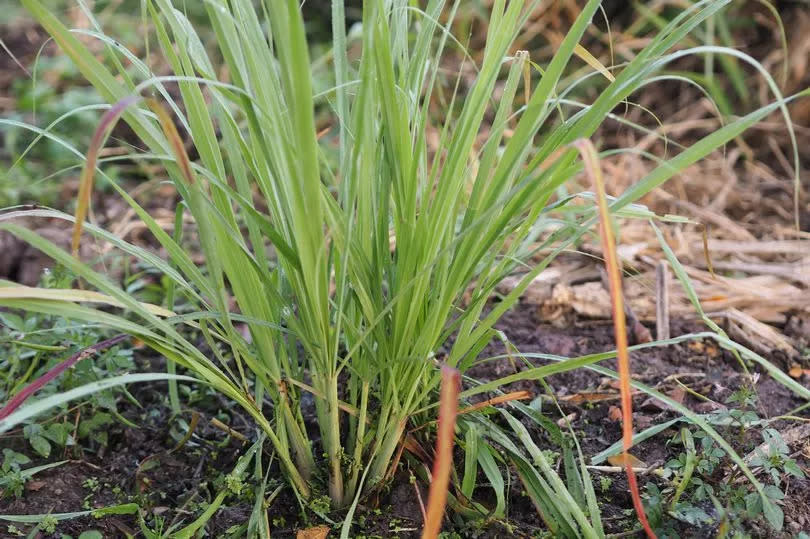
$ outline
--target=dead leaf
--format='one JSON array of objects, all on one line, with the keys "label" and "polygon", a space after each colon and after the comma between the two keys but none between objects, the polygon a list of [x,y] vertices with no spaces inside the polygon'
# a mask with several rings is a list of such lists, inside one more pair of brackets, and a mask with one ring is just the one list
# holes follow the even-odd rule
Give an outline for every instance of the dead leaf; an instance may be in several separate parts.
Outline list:
[{"label": "dead leaf", "polygon": [[687,348],[696,353],[701,354],[703,353],[704,347],[705,347],[703,342],[701,341],[689,341],[687,344]]},{"label": "dead leaf", "polygon": [[325,539],[328,535],[331,529],[327,526],[317,526],[301,530],[297,530],[296,539]]},{"label": "dead leaf", "polygon": [[729,324],[729,332],[731,336],[746,340],[756,349],[762,353],[770,353],[775,349],[784,353],[789,357],[796,357],[798,353],[792,341],[773,327],[758,320],[752,316],[735,308],[729,308],[723,314]]},{"label": "dead leaf", "polygon": [[679,404],[683,404],[686,393],[685,389],[681,387],[677,387],[667,393],[667,395]]},{"label": "dead leaf", "polygon": [[576,419],[577,415],[576,413],[571,413],[566,416],[561,418],[557,420],[557,425],[563,428],[567,426],[567,424],[572,422]]},{"label": "dead leaf", "polygon": [[487,400],[467,407],[458,411],[458,415],[469,413],[482,408],[516,400],[523,400],[532,399],[532,394],[528,391],[522,390],[520,391],[516,391]]},{"label": "dead leaf", "polygon": [[795,364],[793,367],[791,367],[788,373],[792,378],[798,379],[805,375],[810,376],[810,369],[803,369]]},{"label": "dead leaf", "polygon": [[650,330],[640,323],[637,317],[631,324],[632,334],[636,344],[640,344],[652,342],[653,340]]},{"label": "dead leaf", "polygon": [[649,415],[643,414],[634,414],[634,426],[636,430],[640,431],[649,428],[653,423],[653,417]]},{"label": "dead leaf", "polygon": [[718,348],[711,343],[707,343],[702,341],[692,341],[687,344],[688,349],[694,353],[698,355],[705,356],[713,359],[717,357],[720,352]]},{"label": "dead leaf", "polygon": [[[647,468],[647,464],[637,458],[633,455],[627,452],[627,458],[630,465],[634,468]],[[612,456],[607,459],[610,464],[615,466],[625,467],[625,458],[623,453],[621,454]]]},{"label": "dead leaf", "polygon": [[[659,411],[672,410],[673,408],[665,402],[653,397],[647,399],[640,405],[640,409],[651,411]],[[685,389],[678,387],[666,393],[670,397],[679,404],[683,403],[685,396]]]},{"label": "dead leaf", "polygon": [[615,393],[593,392],[581,392],[563,397],[558,400],[571,404],[578,405],[585,403],[593,403],[617,399],[619,398],[619,394]]},{"label": "dead leaf", "polygon": [[622,420],[622,412],[620,407],[614,406],[610,406],[608,412],[608,417],[611,421],[618,422]]},{"label": "dead leaf", "polygon": [[719,410],[723,410],[728,409],[721,404],[717,403],[713,401],[704,401],[698,403],[694,405],[694,411],[700,413],[708,413],[713,412]]},{"label": "dead leaf", "polygon": [[430,462],[431,458],[429,456],[427,452],[411,434],[407,434],[404,439],[403,442],[404,449],[409,451],[412,454],[419,458],[424,462]]}]

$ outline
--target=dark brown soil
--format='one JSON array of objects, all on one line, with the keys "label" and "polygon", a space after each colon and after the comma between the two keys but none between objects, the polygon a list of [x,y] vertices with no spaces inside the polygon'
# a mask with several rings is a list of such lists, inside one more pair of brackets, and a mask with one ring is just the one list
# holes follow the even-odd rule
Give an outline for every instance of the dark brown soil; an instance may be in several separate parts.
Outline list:
[{"label": "dark brown soil", "polygon": [[[739,364],[734,357],[710,340],[688,342],[664,348],[651,348],[631,353],[631,367],[634,378],[662,392],[683,397],[683,404],[694,411],[702,413],[714,411],[715,407],[689,395],[678,395],[673,375],[681,375],[681,380],[693,390],[721,405],[745,382]],[[615,380],[582,368],[546,378],[568,418],[586,457],[592,456],[621,439],[621,422],[611,417],[611,409],[620,406],[618,400],[588,402],[588,393],[617,393]],[[580,321],[572,327],[560,328],[541,323],[529,307],[522,306],[507,313],[497,325],[523,354],[540,353],[571,357],[608,351],[615,348],[612,323],[608,321]],[[607,532],[620,533],[635,525],[625,474],[606,474],[612,482],[610,489],[599,498]],[[762,373],[756,386],[758,396],[756,413],[763,419],[785,414],[806,403],[768,375]],[[810,479],[791,481],[783,508],[785,515],[785,529],[793,533],[810,529]],[[636,446],[631,453],[649,466],[660,467],[677,455],[678,448],[666,443],[677,431],[673,427]],[[664,404],[640,394],[634,397],[634,423],[636,432],[680,416]],[[475,379],[496,379],[527,368],[506,359],[475,366],[469,374]],[[743,456],[762,442],[758,429],[747,433],[741,445],[734,448]],[[672,337],[706,330],[693,322],[680,322],[672,328]],[[804,441],[792,449],[797,452],[800,466],[806,469],[810,463]],[[482,357],[505,354],[504,346],[494,342],[483,352]],[[534,382],[519,382],[509,389],[542,392]],[[681,527],[682,536],[690,537],[717,530],[698,530]],[[766,536],[771,532],[765,527],[748,531],[756,536]],[[585,403],[575,405],[564,399],[578,396],[585,397]],[[608,360],[599,364],[616,371],[616,360]],[[787,422],[778,421],[770,425],[778,430],[788,428]],[[770,361],[785,367],[784,357],[770,357]],[[639,478],[641,489],[649,476]],[[594,481],[598,486],[600,474],[595,471]],[[544,361],[530,360],[536,366]],[[749,365],[751,372],[756,373],[757,369]],[[509,515],[519,521],[517,513]]]},{"label": "dark brown soil", "polygon": [[[144,384],[130,388],[144,408],[128,407],[123,415],[140,426],[136,429],[119,426],[111,429],[108,448],[93,446],[72,461],[36,476],[21,499],[7,498],[0,500],[0,514],[29,514],[69,512],[135,501],[149,522],[158,514],[167,524],[176,521],[190,522],[205,502],[210,502],[218,491],[218,478],[231,470],[243,447],[209,424],[208,419],[218,413],[228,414],[232,427],[251,438],[250,422],[228,403],[212,398],[197,408],[203,415],[193,437],[179,451],[171,452],[177,442],[170,434],[173,423],[165,403],[165,387],[161,384]],[[696,391],[721,404],[742,381],[735,359],[709,342],[692,342],[664,349],[654,348],[632,354],[634,377],[668,393],[674,389],[674,382],[663,381],[672,374],[682,374],[682,380]],[[610,418],[611,409],[619,400],[574,403],[566,396],[616,392],[615,383],[597,373],[581,369],[547,378],[585,453],[588,458],[620,439],[620,423]],[[519,350],[573,357],[613,348],[612,326],[608,322],[584,321],[562,330],[539,323],[530,308],[519,307],[506,314],[499,326]],[[401,474],[392,486],[376,500],[365,500],[356,515],[354,531],[368,535],[410,537],[419,534],[422,519],[415,486],[408,481],[408,474]],[[624,474],[611,473],[604,476],[609,487],[600,491],[600,472],[593,472],[606,529],[616,534],[636,526]],[[300,507],[286,488],[267,511],[275,534],[285,536],[317,522],[302,520]],[[787,531],[795,532],[810,527],[810,480],[792,481],[784,505]],[[106,536],[121,536],[139,529],[134,516],[115,516],[96,520],[90,517],[60,522],[57,532],[73,534],[91,528],[102,530]],[[802,404],[778,383],[763,374],[758,383],[760,417],[782,414]],[[519,536],[530,536],[544,528],[528,499],[514,486],[506,522]],[[232,526],[247,522],[252,502],[231,497],[206,527],[211,536],[221,536]],[[678,449],[666,443],[674,432],[663,432],[633,449],[633,454],[650,466],[662,466]],[[639,394],[634,401],[636,431],[676,417],[676,413]],[[479,364],[469,374],[481,380],[501,378],[523,367],[506,359]],[[494,523],[474,534],[494,538],[508,533],[502,523]],[[25,450],[22,438],[5,437],[2,445]],[[694,410],[707,411],[703,402],[688,396],[683,403]],[[490,344],[481,357],[503,354],[502,344]],[[539,394],[544,392],[537,383],[523,382],[515,386]],[[674,328],[675,335],[701,329],[687,324]],[[745,445],[749,450],[761,441],[755,431]],[[685,537],[712,531],[682,528]],[[539,444],[545,440],[545,432],[533,431]],[[750,531],[758,536],[769,533],[764,527]],[[560,418],[550,405],[547,410],[553,420]],[[806,468],[808,461],[799,453],[799,463]],[[457,528],[465,537],[472,529]],[[613,361],[605,361],[602,366],[613,368]],[[642,487],[650,476],[640,477]],[[422,499],[426,499],[425,488],[420,488]],[[687,373],[702,373],[692,379]],[[341,515],[331,515],[339,524]],[[459,525],[447,523],[446,530]],[[153,361],[153,369],[162,368]]]}]

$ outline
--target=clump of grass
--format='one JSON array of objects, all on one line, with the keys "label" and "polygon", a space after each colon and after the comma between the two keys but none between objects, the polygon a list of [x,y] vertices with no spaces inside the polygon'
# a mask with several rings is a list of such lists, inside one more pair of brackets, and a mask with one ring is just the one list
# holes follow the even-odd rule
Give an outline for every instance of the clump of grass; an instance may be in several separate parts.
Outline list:
[{"label": "clump of grass", "polygon": [[[593,206],[583,206],[579,217],[537,245],[537,226],[551,221],[555,190],[583,171],[574,142],[591,137],[616,106],[644,87],[669,60],[689,51],[667,52],[728,2],[702,1],[672,19],[633,60],[621,67],[594,103],[568,111],[567,89],[558,86],[600,1],[588,1],[534,88],[524,87],[529,102],[517,111],[512,104],[529,60],[524,53],[512,56],[511,46],[536,0],[494,1],[485,51],[474,82],[465,97],[454,96],[441,126],[428,110],[441,82],[441,60],[447,43],[457,44],[447,31],[460,2],[429,0],[421,11],[406,0],[365,1],[358,57],[350,56],[342,0],[332,1],[334,88],[322,94],[314,93],[308,46],[297,0],[241,1],[210,0],[204,3],[224,66],[214,65],[189,20],[167,0],[146,0],[141,4],[174,75],[156,78],[141,61],[130,56],[139,84],[120,62],[125,50],[111,38],[100,35],[111,69],[86,48],[39,0],[22,1],[111,106],[98,130],[87,155],[76,219],[56,211],[34,210],[25,214],[75,221],[74,251],[86,231],[166,274],[173,291],[168,309],[142,304],[101,273],[31,231],[10,222],[0,225],[51,256],[104,295],[91,298],[127,310],[125,317],[78,304],[91,296],[53,292],[33,298],[29,289],[0,295],[0,304],[102,323],[135,337],[243,407],[267,436],[290,484],[303,499],[327,491],[334,508],[351,506],[390,478],[407,427],[432,421],[442,365],[465,372],[493,335],[493,325],[558,253],[586,234],[597,220]],[[112,183],[166,251],[167,261],[83,222],[94,175],[104,175],[98,153],[119,116],[131,126],[148,150],[133,157],[162,163],[184,202],[177,212],[191,214],[206,266],[199,268],[185,249],[121,188]],[[785,104],[780,95],[775,103],[729,123],[668,160],[610,204],[612,215],[625,215],[630,204]],[[484,311],[495,285],[523,263],[531,265],[520,285],[488,311]],[[180,331],[184,324],[200,329],[208,344],[221,344],[227,352],[208,357]],[[314,397],[320,446],[312,444],[301,406],[304,391]],[[330,130],[324,140],[337,146],[335,160],[328,159],[315,126],[315,110],[328,114]],[[166,85],[178,85],[183,106],[170,100],[139,99],[145,93],[166,97]],[[191,162],[183,146],[181,131],[193,142],[200,159]],[[440,132],[437,149],[428,144],[428,129]],[[536,262],[539,249],[554,246],[552,254]],[[504,85],[499,103],[491,102],[498,82]],[[483,146],[476,139],[485,126],[489,133]],[[186,315],[170,312],[182,302]],[[249,338],[237,329],[246,324]]]}]

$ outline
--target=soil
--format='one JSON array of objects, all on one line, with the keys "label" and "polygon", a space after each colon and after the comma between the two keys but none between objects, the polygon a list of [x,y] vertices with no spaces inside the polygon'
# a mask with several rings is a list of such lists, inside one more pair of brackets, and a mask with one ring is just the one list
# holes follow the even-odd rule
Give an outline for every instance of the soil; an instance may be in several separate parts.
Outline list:
[{"label": "soil", "polygon": [[[694,397],[679,392],[672,376],[680,374],[683,381],[698,393],[717,403],[723,403],[744,381],[739,365],[733,356],[710,341],[691,341],[665,348],[651,348],[631,353],[631,368],[634,378],[676,398],[683,398],[683,404],[694,411],[704,413],[712,411],[715,407]],[[546,379],[575,432],[584,455],[592,456],[621,439],[621,422],[612,415],[619,399],[589,402],[589,394],[617,393],[616,381],[587,369],[577,369],[565,373],[553,375]],[[498,325],[520,352],[574,357],[612,350],[615,346],[612,322],[580,320],[572,326],[561,328],[540,323],[532,306],[522,305],[506,313]],[[600,505],[607,533],[620,533],[628,529],[628,509],[632,506],[624,473],[605,474],[612,482],[610,488],[600,494]],[[778,382],[763,374],[757,383],[758,403],[757,414],[763,419],[785,414],[805,403]],[[793,532],[810,529],[810,480],[793,481],[785,504],[785,527]],[[677,432],[673,427],[636,446],[630,453],[650,467],[662,466],[677,455],[678,448],[666,443]],[[680,416],[665,405],[643,395],[635,395],[634,400],[634,426],[636,432]],[[496,379],[527,368],[506,359],[474,367],[469,373],[471,377],[482,380]],[[672,337],[706,330],[693,322],[673,322]],[[482,358],[504,354],[506,349],[499,343],[492,343],[482,354]],[[542,391],[535,382],[521,382],[504,389]],[[749,451],[762,442],[757,430],[745,439],[744,445]],[[684,538],[714,531],[684,528],[679,531]],[[756,536],[768,536],[769,530],[764,528],[750,531]],[[615,360],[606,360],[600,366],[616,370]],[[785,422],[778,421],[771,425],[778,430],[788,427]],[[772,357],[767,359],[779,365],[785,358]],[[810,462],[805,454],[799,465],[807,466]],[[585,403],[575,405],[576,397],[584,397]],[[594,483],[598,486],[600,474],[593,474]],[[642,489],[649,475],[639,479]],[[631,529],[635,518],[631,511],[629,520]],[[541,365],[542,361],[531,360],[533,365]],[[520,510],[513,507],[513,519]]]},{"label": "soil", "polygon": [[[123,416],[140,426],[134,429],[118,424],[110,430],[108,447],[92,446],[65,464],[37,475],[20,499],[0,499],[0,514],[37,514],[67,512],[131,502],[138,503],[148,520],[159,514],[167,524],[177,520],[192,521],[194,510],[217,495],[220,475],[229,472],[244,449],[240,443],[209,424],[210,417],[226,413],[233,428],[251,438],[251,422],[226,401],[211,399],[193,408],[202,415],[192,438],[180,450],[172,451],[178,442],[170,434],[174,423],[166,403],[163,383],[133,385],[130,389],[143,408],[130,405],[122,409]],[[720,404],[743,382],[736,360],[711,342],[695,341],[662,349],[654,348],[632,353],[632,368],[636,378],[672,395],[677,386],[670,375],[680,374],[687,386]],[[621,438],[620,423],[612,418],[612,409],[619,400],[589,402],[586,396],[592,393],[617,393],[613,381],[584,368],[550,377],[546,379],[576,434],[585,456],[592,456]],[[612,326],[607,321],[582,321],[563,329],[542,324],[531,306],[521,305],[506,314],[498,325],[518,350],[573,357],[613,349]],[[380,536],[417,537],[423,520],[414,487],[403,472],[377,500],[365,500],[356,516],[354,532]],[[593,472],[607,533],[621,533],[636,526],[624,474]],[[540,519],[514,477],[507,520],[475,531],[475,536],[496,537],[512,532],[527,537],[544,529]],[[792,480],[783,504],[786,530],[794,532],[810,528],[810,480]],[[285,537],[316,522],[302,520],[300,507],[287,488],[267,510],[274,534]],[[119,515],[95,519],[91,517],[62,521],[56,531],[73,535],[89,528],[98,529],[108,536],[119,536],[139,530],[134,515]],[[761,418],[783,414],[803,404],[779,383],[762,374],[757,385]],[[252,503],[231,496],[205,528],[215,538],[249,518]],[[670,429],[635,447],[631,453],[649,466],[659,467],[677,455],[677,447],[665,443],[677,432]],[[634,398],[636,431],[678,417],[676,413],[640,394]],[[479,380],[498,379],[526,366],[504,359],[476,365],[468,374]],[[694,411],[709,412],[705,402],[687,395],[682,402]],[[537,395],[544,391],[537,382],[522,382],[509,389],[526,389]],[[501,342],[491,344],[482,354],[482,358],[505,353]],[[701,330],[692,323],[675,324],[673,335]],[[24,449],[22,437],[6,437],[3,445]],[[535,428],[531,433],[541,447],[546,433]],[[561,418],[552,405],[543,410],[555,422]],[[456,527],[464,537],[474,532],[447,522],[446,531]],[[686,537],[713,531],[683,528]],[[752,437],[743,444],[751,450],[762,440]],[[756,537],[769,535],[765,526],[751,531]],[[797,461],[806,468],[810,461],[799,453]],[[160,361],[151,360],[150,369],[161,370]],[[640,476],[642,487],[652,476]],[[428,496],[423,486],[419,489],[423,500]],[[601,364],[614,369],[613,360]],[[786,428],[778,421],[773,428]],[[577,403],[578,394],[586,399]]]}]

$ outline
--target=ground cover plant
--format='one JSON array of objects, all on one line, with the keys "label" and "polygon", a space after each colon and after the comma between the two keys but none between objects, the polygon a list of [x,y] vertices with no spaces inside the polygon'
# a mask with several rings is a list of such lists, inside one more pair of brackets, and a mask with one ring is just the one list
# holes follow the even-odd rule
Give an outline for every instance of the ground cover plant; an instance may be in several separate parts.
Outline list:
[{"label": "ground cover plant", "polygon": [[[625,335],[608,205],[613,216],[663,220],[633,202],[774,111],[785,111],[786,101],[766,72],[774,103],[736,119],[670,158],[653,158],[659,165],[618,198],[607,201],[603,188],[559,199],[560,188],[586,169],[598,187],[601,176],[598,156],[587,138],[671,62],[689,54],[715,54],[747,59],[741,52],[716,46],[669,51],[724,7],[727,2],[700,2],[672,18],[634,58],[610,73],[577,45],[599,8],[599,1],[587,2],[535,84],[531,84],[529,57],[512,46],[537,2],[494,2],[484,52],[466,96],[443,88],[442,59],[446,48],[463,48],[448,29],[460,4],[434,0],[419,8],[400,0],[364,2],[361,33],[346,35],[342,1],[333,2],[332,86],[316,93],[303,22],[297,1],[204,3],[218,49],[210,55],[185,15],[166,0],[142,2],[142,12],[174,74],[158,77],[110,36],[93,34],[103,45],[103,63],[38,0],[23,2],[110,105],[86,152],[65,138],[45,133],[85,161],[75,217],[47,208],[4,213],[1,227],[46,253],[79,279],[77,288],[24,288],[5,282],[0,302],[7,307],[100,324],[133,337],[168,359],[169,379],[172,405],[178,409],[176,365],[242,407],[263,434],[230,477],[229,490],[238,493],[245,468],[266,440],[294,492],[314,513],[347,512],[342,531],[348,535],[358,503],[380,491],[395,475],[405,447],[432,445],[442,366],[463,374],[479,363],[479,354],[498,333],[492,328],[542,270],[601,221],[619,340]],[[563,535],[603,536],[591,480],[576,447],[563,443],[566,484],[514,414],[542,423],[530,409],[515,402],[525,395],[507,392],[499,402],[513,404],[498,425],[474,408],[458,418],[465,473],[447,502],[457,514],[489,512],[473,498],[479,467],[498,497],[493,515],[503,514],[499,470],[513,465],[550,531]],[[180,225],[170,235],[106,173],[99,154],[117,118],[123,118],[147,149],[126,158],[161,163],[183,200],[175,212],[178,225],[189,215],[204,265],[197,264],[184,244]],[[147,303],[75,255],[92,238],[110,243],[166,277],[164,304]],[[167,254],[166,260],[85,222],[96,174],[125,199]],[[782,512],[745,462],[705,419],[669,402],[720,445],[747,478],[766,518],[779,529]],[[590,366],[611,354],[579,357],[468,387],[460,395],[464,401],[511,383]],[[74,221],[73,254],[11,221],[19,216]],[[453,475],[448,459],[455,420],[440,417],[433,486]],[[719,333],[703,334],[757,363],[805,399],[809,391],[757,355],[735,344]],[[0,429],[7,430],[32,417],[34,412],[79,395],[68,391],[1,418]],[[497,286],[517,268],[529,267],[518,284],[496,304],[487,304]],[[597,80],[605,85],[597,100],[587,105],[571,99],[578,86]],[[559,85],[576,55],[595,65],[590,72]],[[267,473],[257,458],[257,515],[263,510]],[[629,415],[627,348],[619,343],[625,410]],[[442,513],[432,494],[425,529],[437,533]],[[509,458],[496,457],[478,438],[499,443]],[[453,375],[445,374],[444,401],[453,402]],[[688,281],[673,254],[668,261],[688,290]],[[438,123],[430,109],[437,100],[448,108]],[[106,383],[120,385],[146,376],[125,374]],[[628,414],[624,421],[626,450],[633,432]],[[182,140],[187,135],[198,157],[192,161]],[[98,382],[75,391],[93,394],[105,385]],[[515,104],[522,83],[526,100],[522,107]],[[637,383],[635,387],[670,402],[652,389]],[[552,225],[556,232],[537,242],[541,232]],[[430,130],[438,134],[438,144],[427,141]],[[188,327],[199,333],[202,341],[189,338]],[[196,521],[179,535],[197,532]],[[304,415],[312,402],[315,420]]]}]

